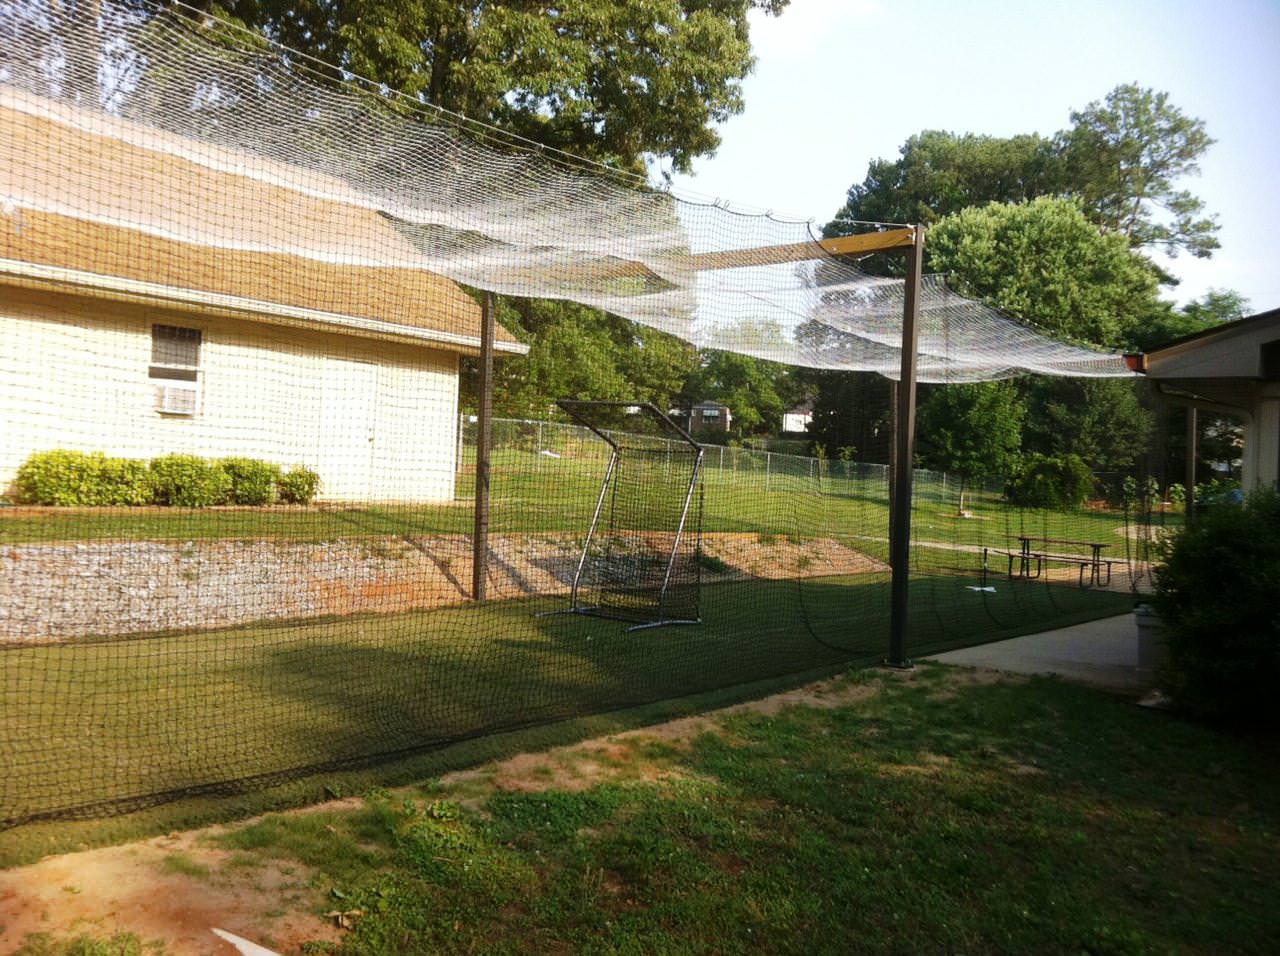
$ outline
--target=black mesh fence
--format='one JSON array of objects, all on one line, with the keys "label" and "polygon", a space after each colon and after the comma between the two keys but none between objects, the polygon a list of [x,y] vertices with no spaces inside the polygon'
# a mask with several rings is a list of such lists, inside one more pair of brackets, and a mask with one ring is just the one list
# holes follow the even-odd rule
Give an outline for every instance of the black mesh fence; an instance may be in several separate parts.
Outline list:
[{"label": "black mesh fence", "polygon": [[[887,468],[707,445],[689,509],[676,600],[695,624],[631,629],[637,621],[653,622],[653,570],[672,554],[673,525],[689,490],[691,456],[678,439],[619,440],[641,454],[618,493],[626,498],[596,528],[613,542],[595,553],[588,542],[613,449],[585,427],[547,422],[495,423],[487,600],[471,601],[474,423],[465,420],[445,445],[460,453],[450,494],[423,501],[351,501],[250,506],[10,507],[0,509],[0,819],[8,826],[42,818],[103,814],[196,793],[235,791],[321,770],[371,763],[479,735],[848,662],[877,662],[887,649],[889,600]],[[918,472],[913,513],[910,654],[916,655],[1123,611],[1146,581],[1153,526],[1178,517],[1103,502],[1067,511],[1014,509],[996,489],[966,489],[944,474]],[[601,568],[615,567],[613,596],[630,602],[629,620],[567,612],[584,551],[597,576],[586,591],[599,595]]]}]

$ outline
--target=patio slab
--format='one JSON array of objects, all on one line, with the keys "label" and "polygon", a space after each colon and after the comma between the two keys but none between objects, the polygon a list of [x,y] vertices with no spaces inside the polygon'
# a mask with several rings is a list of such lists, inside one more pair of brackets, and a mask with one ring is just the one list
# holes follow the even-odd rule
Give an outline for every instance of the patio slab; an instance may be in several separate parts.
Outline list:
[{"label": "patio slab", "polygon": [[940,662],[1024,674],[1056,675],[1069,680],[1115,690],[1138,692],[1150,687],[1150,676],[1138,670],[1138,651],[1136,623],[1132,612],[1121,615],[1050,631],[948,652],[927,658]]}]

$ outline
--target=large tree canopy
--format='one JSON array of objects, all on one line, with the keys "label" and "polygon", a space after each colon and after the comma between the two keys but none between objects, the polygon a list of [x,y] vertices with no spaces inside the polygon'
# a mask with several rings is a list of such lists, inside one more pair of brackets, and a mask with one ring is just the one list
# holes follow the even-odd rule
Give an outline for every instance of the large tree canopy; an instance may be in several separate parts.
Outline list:
[{"label": "large tree canopy", "polygon": [[747,15],[753,8],[780,14],[790,0],[332,0],[226,0],[229,15],[286,44],[414,96],[567,151],[641,170],[644,156],[667,157],[677,170],[687,171],[693,158],[713,151],[720,141],[715,125],[742,110],[741,81],[752,69]]},{"label": "large tree canopy", "polygon": [[1176,186],[1181,178],[1197,173],[1199,159],[1214,141],[1206,133],[1203,121],[1188,116],[1170,102],[1167,94],[1131,85],[1115,87],[1106,98],[1070,115],[1072,125],[1049,138],[1028,134],[1006,138],[928,130],[907,139],[897,158],[872,161],[865,179],[849,188],[846,202],[826,228],[828,236],[859,232],[859,221],[919,222],[927,225],[970,206],[991,202],[1019,202],[1043,196],[1075,197],[1086,216],[1106,230],[1124,236],[1131,246],[1174,253],[1183,249],[1203,258],[1217,248],[1217,220],[1204,214],[1203,201]]},{"label": "large tree canopy", "polygon": [[1204,201],[1176,185],[1181,178],[1198,173],[1198,160],[1212,143],[1203,121],[1186,115],[1169,101],[1168,94],[1133,85],[1116,87],[1103,101],[1090,103],[1084,110],[1071,113],[1072,125],[1057,136],[1067,187],[1105,228],[1125,235],[1135,246],[1161,248],[1173,255],[1182,250],[1207,258],[1218,247],[1216,218],[1204,214]]},{"label": "large tree canopy", "polygon": [[850,187],[846,203],[825,229],[829,236],[857,233],[859,221],[929,224],[970,206],[993,202],[1018,202],[1054,192],[1059,182],[1058,159],[1053,142],[1034,134],[1004,138],[972,134],[959,135],[930,129],[908,138],[897,160],[872,160],[865,180]]},{"label": "large tree canopy", "polygon": [[1024,203],[969,207],[942,220],[928,233],[935,268],[949,274],[960,290],[1032,322],[1050,334],[1116,348],[1132,347],[1141,329],[1161,310],[1156,275],[1145,259],[1132,251],[1123,236],[1101,232],[1073,201],[1043,197]]}]

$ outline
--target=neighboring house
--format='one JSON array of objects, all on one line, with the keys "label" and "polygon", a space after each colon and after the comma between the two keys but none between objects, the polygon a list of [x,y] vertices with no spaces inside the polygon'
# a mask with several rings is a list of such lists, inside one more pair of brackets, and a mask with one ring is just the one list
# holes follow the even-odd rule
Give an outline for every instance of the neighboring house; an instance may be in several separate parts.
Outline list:
[{"label": "neighboring house", "polygon": [[[0,492],[10,485],[19,465],[34,451],[63,448],[142,458],[177,452],[213,457],[240,455],[317,469],[323,499],[425,501],[451,498],[458,462],[458,358],[479,348],[480,308],[457,284],[412,266],[418,251],[376,212],[340,199],[351,188],[306,172],[279,165],[250,175],[238,154],[54,104],[7,94],[0,106]],[[494,348],[501,354],[528,351],[501,328]],[[284,253],[301,230],[306,254]],[[405,265],[347,264],[385,260],[390,255]],[[318,178],[329,194],[314,191]]]},{"label": "neighboring house", "polygon": [[782,424],[782,433],[802,434],[807,432],[808,427],[811,423],[813,418],[812,405],[807,404],[787,410],[783,415]]},{"label": "neighboring house", "polygon": [[1242,488],[1247,491],[1280,484],[1280,308],[1188,335],[1150,353],[1135,357],[1134,365],[1152,381],[1160,395],[1169,402],[1236,417],[1243,421]]},{"label": "neighboring house", "polygon": [[705,401],[688,408],[670,409],[669,416],[687,427],[688,431],[695,435],[708,432],[727,432],[731,430],[732,415],[728,406],[711,401]]}]

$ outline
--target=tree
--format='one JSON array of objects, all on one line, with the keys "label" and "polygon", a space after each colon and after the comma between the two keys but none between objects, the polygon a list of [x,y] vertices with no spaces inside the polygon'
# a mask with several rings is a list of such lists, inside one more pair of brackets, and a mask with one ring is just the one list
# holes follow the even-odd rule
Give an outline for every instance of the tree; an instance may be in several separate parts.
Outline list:
[{"label": "tree", "polygon": [[778,15],[790,0],[421,0],[228,0],[225,8],[232,17],[295,48],[413,96],[575,154],[615,163],[642,172],[645,156],[667,157],[678,171],[687,171],[694,157],[714,151],[720,141],[715,126],[743,109],[741,82],[753,67],[747,16],[754,8]]},{"label": "tree", "polygon": [[1005,138],[927,130],[908,138],[896,160],[872,160],[865,180],[850,187],[846,202],[826,228],[826,235],[835,236],[859,232],[859,223],[865,221],[930,224],[967,207],[991,202],[1019,202],[1052,193],[1060,184],[1059,160],[1052,141],[1033,134]]},{"label": "tree", "polygon": [[798,377],[813,394],[813,419],[808,431],[811,438],[833,454],[839,449],[854,448],[861,460],[887,462],[892,437],[890,433],[890,382],[882,376],[867,372],[800,370]]},{"label": "tree", "polygon": [[970,207],[941,220],[929,233],[934,269],[947,273],[959,290],[1027,320],[1051,335],[1117,348],[1133,347],[1141,329],[1160,311],[1156,274],[1145,258],[1131,250],[1123,236],[1102,233],[1073,201],[1042,197],[1026,203]]},{"label": "tree", "polygon": [[1017,388],[1010,382],[947,385],[936,389],[920,407],[918,431],[919,455],[925,465],[955,474],[960,478],[959,509],[963,515],[966,486],[983,479],[1011,474],[1019,458],[1024,411]]},{"label": "tree", "polygon": [[695,354],[693,348],[673,337],[581,305],[549,300],[500,300],[498,319],[531,344],[528,356],[504,358],[498,365],[495,386],[495,405],[500,414],[538,418],[557,415],[553,403],[559,398],[584,398],[626,401],[650,401],[665,410],[682,388]]},{"label": "tree", "polygon": [[1248,300],[1233,290],[1211,289],[1203,296],[1184,304],[1180,309],[1168,308],[1140,335],[1136,345],[1143,351],[1151,351],[1183,336],[1192,334],[1225,322],[1235,321],[1245,316],[1249,307]]},{"label": "tree", "polygon": [[701,351],[698,369],[687,380],[683,394],[684,404],[691,404],[708,399],[718,401],[730,407],[735,431],[741,434],[775,431],[780,428],[782,416],[792,398],[791,379],[784,367],[775,363],[740,354],[713,350]]},{"label": "tree", "polygon": [[1025,444],[1026,450],[1052,456],[1074,455],[1084,460],[1092,470],[1100,472],[1123,472],[1132,468],[1147,447],[1154,424],[1152,412],[1141,403],[1134,381],[1123,379],[1036,378],[1028,380],[1024,386],[1028,411]]},{"label": "tree", "polygon": [[1170,102],[1168,94],[1131,84],[1115,87],[1102,102],[1091,102],[1084,110],[1071,113],[1072,126],[1057,136],[1069,194],[1080,199],[1082,206],[1105,228],[1122,234],[1135,246],[1162,248],[1172,256],[1182,249],[1198,257],[1208,257],[1220,246],[1215,234],[1219,228],[1215,217],[1204,215],[1204,201],[1174,185],[1181,178],[1198,173],[1198,160],[1214,141],[1206,132],[1204,121],[1188,116]]},{"label": "tree", "polygon": [[991,202],[1018,203],[1044,196],[1076,198],[1085,215],[1108,231],[1123,235],[1133,248],[1156,248],[1171,253],[1184,249],[1204,258],[1218,247],[1216,219],[1204,214],[1204,203],[1188,191],[1175,188],[1180,179],[1198,172],[1198,160],[1213,143],[1202,121],[1188,116],[1170,102],[1168,94],[1131,85],[1115,87],[1103,100],[1071,114],[1072,125],[1049,138],[1027,133],[1006,138],[928,130],[908,138],[897,159],[872,161],[865,179],[849,188],[846,202],[826,228],[827,236],[860,232],[862,220],[929,224],[965,208]]}]

